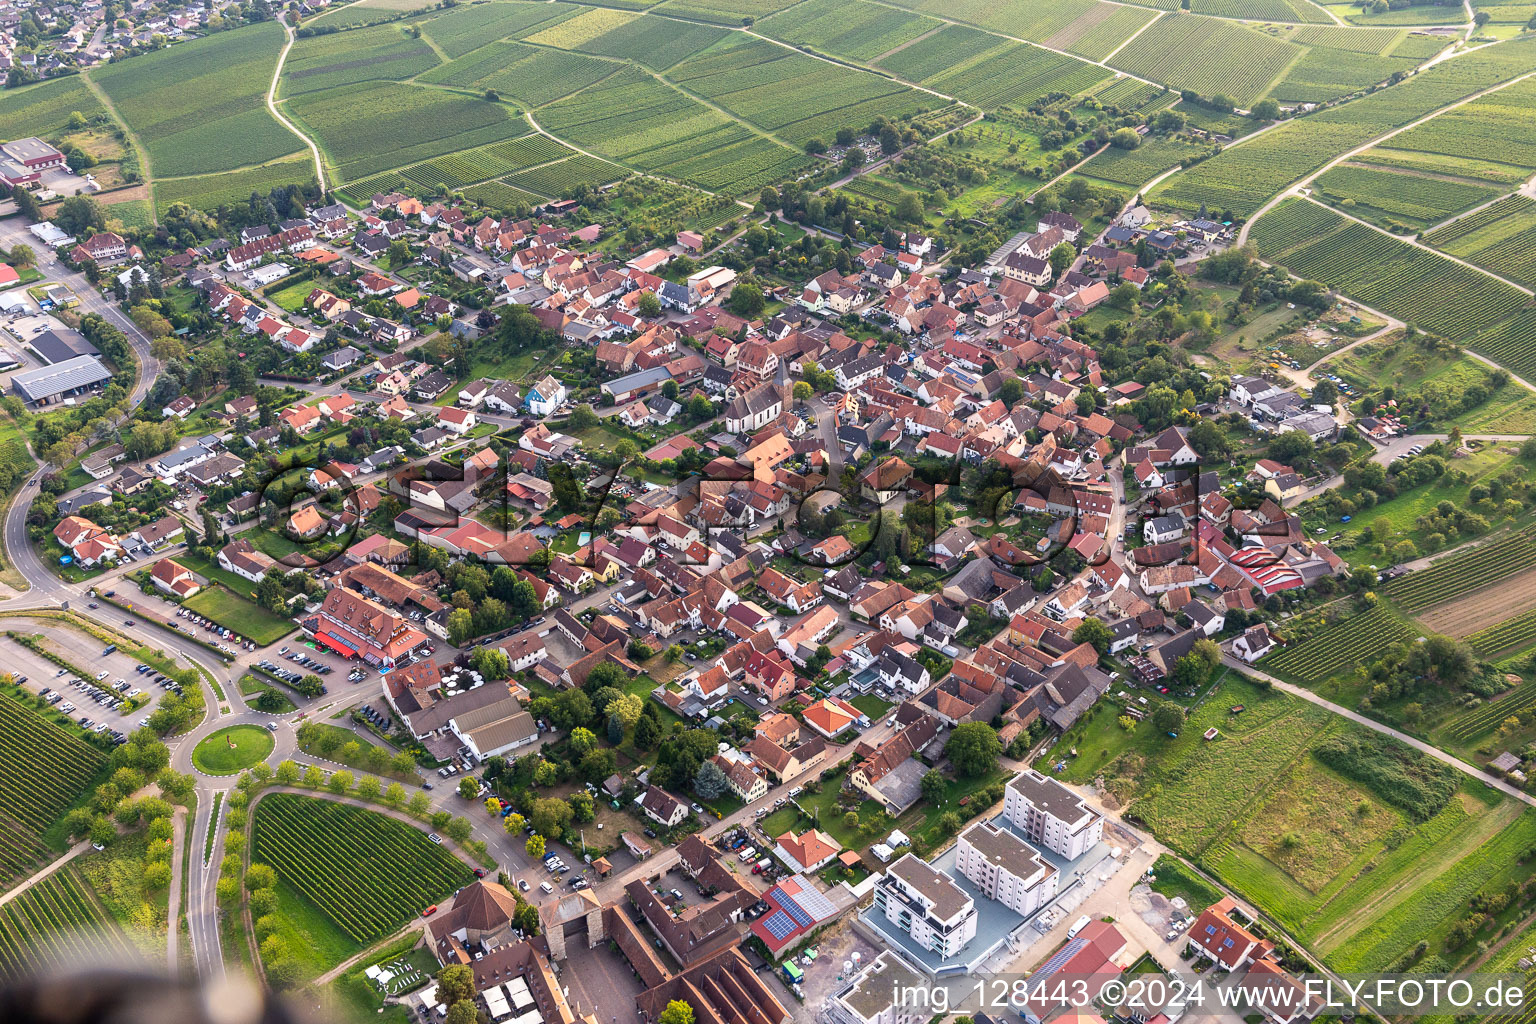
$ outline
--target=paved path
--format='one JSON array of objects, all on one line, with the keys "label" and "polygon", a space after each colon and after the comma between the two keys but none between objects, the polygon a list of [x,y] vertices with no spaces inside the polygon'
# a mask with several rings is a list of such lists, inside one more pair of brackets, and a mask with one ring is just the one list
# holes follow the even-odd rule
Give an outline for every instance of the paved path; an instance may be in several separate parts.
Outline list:
[{"label": "paved path", "polygon": [[1224,655],[1223,664],[1242,673],[1265,681],[1278,689],[1326,709],[1354,723],[1398,740],[1417,750],[1446,764],[1465,774],[1530,806],[1536,807],[1536,798],[1520,790],[1501,778],[1476,768],[1428,743],[1329,701],[1309,690],[1286,682],[1256,669],[1229,655]]},{"label": "paved path", "polygon": [[173,978],[180,972],[180,935],[182,879],[186,866],[183,853],[187,813],[186,808],[178,806],[174,811],[172,819],[173,833],[171,840],[172,868],[169,886],[167,945],[167,967]]},{"label": "paved path", "polygon": [[26,891],[34,884],[50,876],[72,860],[91,848],[89,840],[82,840],[59,857],[0,897],[0,905],[6,904]]}]

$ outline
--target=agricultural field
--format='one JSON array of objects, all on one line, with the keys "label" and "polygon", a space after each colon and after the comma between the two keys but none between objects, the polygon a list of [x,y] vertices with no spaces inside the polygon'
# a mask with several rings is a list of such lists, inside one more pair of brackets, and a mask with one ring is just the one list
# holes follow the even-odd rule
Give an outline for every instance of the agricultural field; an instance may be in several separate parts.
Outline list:
[{"label": "agricultural field", "polygon": [[1430,566],[1393,581],[1383,588],[1385,594],[1400,607],[1411,613],[1417,613],[1448,602],[1536,565],[1536,542],[1528,529],[1437,562]]},{"label": "agricultural field", "polygon": [[[252,821],[252,859],[273,866],[281,885],[315,907],[356,943],[363,944],[379,939],[435,901],[473,879],[470,870],[420,830],[379,813],[326,800],[286,794],[270,794],[257,805]],[[285,912],[280,897],[279,912]]]},{"label": "agricultural field", "polygon": [[744,19],[762,20],[779,11],[794,4],[796,0],[665,0],[655,8],[662,14],[674,14],[680,17],[733,26],[744,25]]},{"label": "agricultural field", "polygon": [[[1129,733],[1117,724],[1113,703],[1096,710],[1067,732],[1035,767],[1076,783],[1101,779],[1132,821],[1145,822],[1158,838],[1251,900],[1338,969],[1380,969],[1425,936],[1442,936],[1478,889],[1524,876],[1531,865],[1516,868],[1517,851],[1531,844],[1536,818],[1516,803],[1467,782],[1443,764],[1332,717],[1326,710],[1228,672],[1175,738],[1164,737],[1142,723]],[[1211,742],[1201,738],[1211,726],[1220,734]]]},{"label": "agricultural field", "polygon": [[[611,157],[625,159],[665,146],[682,143],[731,124],[725,116],[697,102],[637,68],[624,69],[591,88],[539,110],[539,122],[558,137]],[[651,166],[646,161],[636,160],[642,166]]]},{"label": "agricultural field", "polygon": [[[1073,32],[1075,25],[1086,19],[1091,24],[1112,14],[1103,10],[1107,5],[1094,0],[1037,0],[1028,4],[999,5],[989,0],[902,0],[898,5],[939,17],[964,22],[1019,38],[1041,42]],[[1141,16],[1141,21],[1149,21],[1154,15],[1150,13],[1132,12]]]},{"label": "agricultural field", "polygon": [[596,38],[624,29],[642,16],[638,13],[604,8],[590,8],[576,16],[522,37],[527,43],[570,50],[580,49],[582,45]]},{"label": "agricultural field", "polygon": [[1190,9],[1194,13],[1219,17],[1261,21],[1313,23],[1328,25],[1332,24],[1326,12],[1306,0],[1193,0]]},{"label": "agricultural field", "polygon": [[10,139],[32,135],[52,136],[64,128],[72,113],[77,112],[88,118],[105,113],[101,103],[77,75],[50,80],[20,89],[7,90],[5,103],[0,106],[0,137]]},{"label": "agricultural field", "polygon": [[1536,201],[1522,195],[1514,195],[1467,217],[1447,225],[1425,237],[1424,241],[1448,253],[1459,256],[1502,275],[1529,285],[1536,283]]},{"label": "agricultural field", "polygon": [[1440,115],[1392,138],[1388,144],[1394,150],[1435,154],[1459,160],[1467,158],[1497,161],[1523,170],[1527,176],[1536,171],[1536,80],[1527,79]]},{"label": "agricultural field", "polygon": [[1516,40],[1481,49],[1456,60],[1442,62],[1395,86],[1278,127],[1170,178],[1151,193],[1150,200],[1156,206],[1192,212],[1202,204],[1242,217],[1250,215],[1289,184],[1322,166],[1331,156],[1359,146],[1388,131],[1506,79],[1525,73],[1536,59],[1536,40]]},{"label": "agricultural field", "polygon": [[1272,92],[1273,97],[1284,103],[1326,102],[1387,80],[1395,73],[1411,71],[1418,62],[1413,59],[1382,56],[1317,46],[1310,49],[1287,72]]},{"label": "agricultural field", "polygon": [[203,175],[262,163],[299,151],[303,143],[268,113],[264,99],[285,35],[274,21],[231,30],[89,71],[90,78],[107,93],[119,115],[148,151],[148,163],[155,176]]},{"label": "agricultural field", "polygon": [[366,204],[369,197],[379,192],[405,191],[411,189],[414,183],[399,173],[391,171],[361,179],[334,190],[335,195],[355,207],[360,207]]},{"label": "agricultural field", "polygon": [[872,61],[891,50],[943,25],[936,19],[914,15],[875,4],[846,0],[810,0],[795,6],[793,10],[763,20],[755,28],[764,34],[800,46],[861,61]]},{"label": "agricultural field", "polygon": [[953,95],[983,109],[992,109],[1009,104],[1026,104],[1041,96],[1053,93],[1076,94],[1090,89],[1110,76],[1103,68],[1026,44],[1016,43],[994,49],[927,79],[922,84],[949,95]]},{"label": "agricultural field", "polygon": [[340,181],[352,181],[389,168],[527,135],[529,130],[526,120],[501,103],[438,90],[391,83],[362,83],[316,93],[305,94],[285,100],[286,113],[313,134]]},{"label": "agricultural field", "polygon": [[1390,56],[1415,58],[1422,61],[1437,55],[1447,47],[1448,41],[1447,37],[1414,33],[1409,35],[1389,51]]},{"label": "agricultural field", "polygon": [[1112,146],[1104,148],[1081,168],[1079,173],[1087,177],[1139,189],[1162,172],[1194,156],[1208,152],[1209,147],[1170,137],[1148,136],[1135,150],[1118,149]]},{"label": "agricultural field", "polygon": [[801,54],[762,40],[744,36],[742,40],[723,43],[672,68],[666,76],[670,81],[798,147],[816,135],[828,142],[839,127],[863,129],[880,113],[892,119],[945,105],[944,101],[887,79]]},{"label": "agricultural field", "polygon": [[1298,643],[1293,644],[1263,659],[1261,667],[1308,685],[1319,683],[1340,670],[1361,664],[1383,653],[1395,644],[1413,638],[1410,630],[1386,607],[1377,607],[1363,614],[1351,616]]},{"label": "agricultural field", "polygon": [[[1414,247],[1376,230],[1328,212],[1326,220],[1304,207],[1317,205],[1301,198],[1281,203],[1256,224],[1250,237],[1264,259],[1289,267],[1295,274],[1324,282],[1367,305],[1454,340],[1461,340],[1506,318],[1525,303],[1526,295],[1488,276],[1467,269],[1425,249]],[[1304,225],[1307,233],[1297,238]]]},{"label": "agricultural field", "polygon": [[1536,374],[1536,310],[1524,309],[1511,318],[1470,339],[1467,343],[1470,348],[1496,361],[1526,379]]},{"label": "agricultural field", "polygon": [[1526,169],[1487,159],[1476,159],[1394,149],[1389,146],[1371,148],[1353,158],[1353,162],[1371,166],[1405,169],[1507,187],[1512,187],[1524,182],[1530,175]]},{"label": "agricultural field", "polygon": [[106,912],[74,867],[69,865],[31,886],[0,908],[0,979],[12,979],[53,970],[124,963],[134,953],[132,944]]},{"label": "agricultural field", "polygon": [[[1482,658],[1493,659],[1527,646],[1536,639],[1536,611],[1526,611],[1468,634],[1463,638]],[[1532,699],[1536,701],[1536,687],[1533,687]]]},{"label": "agricultural field", "polygon": [[546,201],[546,197],[536,195],[498,181],[491,181],[465,189],[465,195],[469,199],[491,209],[509,209],[521,206],[536,206]]},{"label": "agricultural field", "polygon": [[467,185],[492,179],[540,164],[561,160],[574,154],[572,150],[544,135],[535,134],[514,140],[438,158],[402,170],[400,174],[410,182],[430,190],[440,186],[457,191]]},{"label": "agricultural field", "polygon": [[1418,613],[1416,617],[1424,628],[1461,639],[1477,631],[1479,626],[1486,623],[1498,623],[1505,618],[1514,617],[1536,608],[1536,569],[1528,568],[1499,577],[1498,586],[1478,588]]},{"label": "agricultural field", "polygon": [[728,34],[725,29],[655,17],[644,17],[585,40],[575,48],[584,53],[618,59],[632,60],[653,71],[664,71],[680,61],[717,43]]},{"label": "agricultural field", "polygon": [[1489,186],[1388,170],[1343,164],[1324,173],[1315,182],[1316,191],[1323,197],[1354,215],[1390,230],[1401,231],[1403,227],[1421,229],[1437,223],[1459,212],[1497,198],[1501,191]]},{"label": "agricultural field", "polygon": [[423,26],[426,36],[451,58],[459,58],[481,47],[491,40],[524,35],[555,23],[580,16],[585,9],[574,5],[559,3],[499,3],[458,7],[435,17]]},{"label": "agricultural field", "polygon": [[1392,29],[1361,29],[1329,25],[1310,25],[1295,29],[1289,36],[1290,40],[1300,45],[1346,51],[1360,54],[1410,56],[1412,54],[1399,54],[1395,48],[1409,36],[1402,30]]},{"label": "agricultural field", "polygon": [[357,3],[336,7],[305,23],[330,28],[346,28],[371,24],[381,21],[395,19],[414,12],[425,10],[436,5],[437,0],[363,0]]},{"label": "agricultural field", "polygon": [[286,97],[366,81],[395,81],[407,79],[438,66],[441,62],[428,41],[410,37],[401,23],[390,23],[297,40],[284,66],[280,95]]},{"label": "agricultural field", "polygon": [[1301,48],[1231,22],[1185,14],[1161,18],[1114,55],[1111,65],[1150,80],[1208,95],[1220,92],[1230,96],[1241,107],[1247,107],[1268,93],[1273,83],[1304,54]]},{"label": "agricultural field", "polygon": [[843,190],[892,206],[899,202],[910,191],[902,186],[878,175],[861,175],[843,186]]},{"label": "agricultural field", "polygon": [[1128,7],[1100,3],[1044,40],[1045,45],[1077,54],[1092,60],[1102,61],[1151,20],[1150,14]]},{"label": "agricultural field", "polygon": [[448,85],[479,90],[492,89],[529,106],[540,106],[576,92],[601,81],[622,68],[618,63],[581,54],[530,46],[512,40],[489,44],[461,58],[419,76],[421,83]]},{"label": "agricultural field", "polygon": [[253,190],[264,194],[279,185],[299,185],[314,182],[314,164],[307,152],[290,159],[241,170],[192,177],[156,179],[154,190],[157,212],[163,216],[172,203],[185,202],[197,209],[212,210],[221,205],[246,201]]},{"label": "agricultural field", "polygon": [[627,176],[630,172],[619,166],[605,161],[579,154],[557,162],[543,165],[508,176],[505,180],[510,186],[558,197],[581,184],[597,187]]},{"label": "agricultural field", "polygon": [[6,825],[0,836],[0,882],[14,878],[32,868],[49,854],[42,838],[71,805],[95,782],[106,761],[101,752],[38,716],[34,710],[9,696],[0,695],[0,821]]}]

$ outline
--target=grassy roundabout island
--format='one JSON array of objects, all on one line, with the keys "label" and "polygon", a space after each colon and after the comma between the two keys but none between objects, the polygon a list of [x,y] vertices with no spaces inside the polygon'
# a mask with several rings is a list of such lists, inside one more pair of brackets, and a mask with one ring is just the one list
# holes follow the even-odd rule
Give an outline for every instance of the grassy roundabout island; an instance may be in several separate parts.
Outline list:
[{"label": "grassy roundabout island", "polygon": [[200,771],[212,775],[228,775],[242,771],[267,757],[274,749],[274,738],[268,730],[255,725],[235,725],[212,733],[197,744],[192,755],[194,764]]}]

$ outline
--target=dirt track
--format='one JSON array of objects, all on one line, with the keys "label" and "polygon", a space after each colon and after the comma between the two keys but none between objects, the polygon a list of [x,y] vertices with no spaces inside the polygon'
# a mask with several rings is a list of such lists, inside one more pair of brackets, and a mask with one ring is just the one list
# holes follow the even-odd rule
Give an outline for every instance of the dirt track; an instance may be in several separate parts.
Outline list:
[{"label": "dirt track", "polygon": [[1536,607],[1536,568],[1525,570],[1506,579],[1489,585],[1471,594],[1434,607],[1415,617],[1427,629],[1459,639]]}]

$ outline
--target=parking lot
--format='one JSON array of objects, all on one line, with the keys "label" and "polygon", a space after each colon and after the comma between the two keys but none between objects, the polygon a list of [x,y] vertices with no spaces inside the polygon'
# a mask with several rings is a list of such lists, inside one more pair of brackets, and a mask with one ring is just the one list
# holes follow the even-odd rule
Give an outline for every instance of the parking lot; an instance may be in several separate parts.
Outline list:
[{"label": "parking lot", "polygon": [[[232,633],[228,638],[224,638],[222,628],[194,614],[155,594],[151,597],[140,593],[135,586],[131,593],[121,593],[103,581],[101,593],[131,609],[122,621],[123,626],[130,629],[139,625],[138,619],[152,619],[186,635],[213,646],[231,657],[257,649],[256,645]],[[87,607],[94,610],[101,607],[100,602],[87,601]]]},{"label": "parking lot", "polygon": [[[78,721],[85,719],[90,723],[87,727],[99,732],[131,733],[148,714],[155,698],[175,685],[161,677],[162,683],[155,682],[160,673],[139,671],[139,663],[119,652],[103,655],[103,647],[97,646],[86,660],[75,650],[65,650],[50,637],[44,642],[80,668],[96,668],[96,675],[77,676],[9,638],[0,639],[7,666],[31,693],[47,693],[52,707]],[[121,700],[125,695],[145,698],[147,703],[135,710]]]}]

